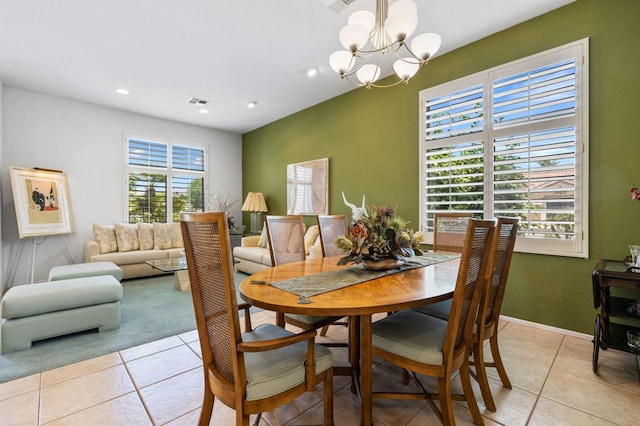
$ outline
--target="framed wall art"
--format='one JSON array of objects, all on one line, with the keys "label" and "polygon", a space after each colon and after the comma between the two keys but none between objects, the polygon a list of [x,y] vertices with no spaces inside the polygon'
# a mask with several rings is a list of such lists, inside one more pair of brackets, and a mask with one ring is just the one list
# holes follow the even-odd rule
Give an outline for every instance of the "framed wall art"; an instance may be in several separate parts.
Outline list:
[{"label": "framed wall art", "polygon": [[328,214],[328,182],[329,162],[327,158],[287,165],[287,214],[305,214],[324,215]]},{"label": "framed wall art", "polygon": [[19,238],[66,234],[73,232],[71,211],[68,187],[66,175],[59,171],[33,168],[26,168],[11,166],[10,171],[11,182],[19,234]]}]

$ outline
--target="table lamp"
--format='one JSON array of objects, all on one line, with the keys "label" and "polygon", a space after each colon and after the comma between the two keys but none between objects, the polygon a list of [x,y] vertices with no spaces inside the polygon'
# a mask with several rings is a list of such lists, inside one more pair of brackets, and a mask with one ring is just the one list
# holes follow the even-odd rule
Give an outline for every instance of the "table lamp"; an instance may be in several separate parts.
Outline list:
[{"label": "table lamp", "polygon": [[263,194],[259,192],[249,192],[241,209],[242,211],[246,211],[250,212],[251,216],[251,220],[250,231],[251,234],[260,234],[261,232],[262,216],[261,218],[263,212],[267,212],[268,210]]}]

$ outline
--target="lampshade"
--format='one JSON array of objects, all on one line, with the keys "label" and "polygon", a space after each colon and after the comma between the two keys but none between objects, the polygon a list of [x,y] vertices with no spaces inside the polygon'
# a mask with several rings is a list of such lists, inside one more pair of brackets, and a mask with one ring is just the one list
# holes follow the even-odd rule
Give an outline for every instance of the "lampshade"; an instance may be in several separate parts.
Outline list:
[{"label": "lampshade", "polygon": [[257,212],[267,212],[268,210],[263,194],[259,192],[249,192],[241,209],[242,211]]}]

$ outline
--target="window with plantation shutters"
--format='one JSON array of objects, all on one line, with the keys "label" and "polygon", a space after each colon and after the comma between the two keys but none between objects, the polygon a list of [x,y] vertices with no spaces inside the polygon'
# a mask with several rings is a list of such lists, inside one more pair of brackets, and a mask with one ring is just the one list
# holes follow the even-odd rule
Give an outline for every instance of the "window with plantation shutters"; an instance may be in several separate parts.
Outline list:
[{"label": "window with plantation shutters", "polygon": [[131,138],[127,138],[127,147],[128,173],[127,179],[128,217],[129,223],[142,222],[167,222],[178,221],[179,211],[203,211],[205,199],[204,179],[205,175],[205,154],[204,149]]},{"label": "window with plantation shutters", "polygon": [[420,216],[422,228],[428,242],[432,241],[434,214],[439,211],[473,213],[475,217],[517,216],[521,218],[516,251],[582,257],[588,257],[588,124],[588,41],[586,39],[420,92],[421,170]]}]

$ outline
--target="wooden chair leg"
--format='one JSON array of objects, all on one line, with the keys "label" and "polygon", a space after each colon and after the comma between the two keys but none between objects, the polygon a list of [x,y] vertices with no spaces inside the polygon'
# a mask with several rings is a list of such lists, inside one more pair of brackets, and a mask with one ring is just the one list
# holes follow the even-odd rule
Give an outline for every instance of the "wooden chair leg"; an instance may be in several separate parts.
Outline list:
[{"label": "wooden chair leg", "polygon": [[496,406],[492,396],[485,365],[483,346],[481,343],[474,342],[473,347],[473,361],[477,378],[485,405],[489,411],[494,412],[496,411]]},{"label": "wooden chair leg", "polygon": [[[460,376],[462,384],[465,399],[472,416],[475,425],[484,425],[484,423],[475,398],[471,384],[471,378],[468,361],[461,366],[460,372]],[[478,368],[476,363],[476,365],[476,371]]]},{"label": "wooden chair leg", "polygon": [[240,425],[243,426],[249,426],[250,422],[250,417],[248,414],[244,414],[241,409],[236,409],[236,426]]},{"label": "wooden chair leg", "polygon": [[455,417],[453,411],[452,390],[450,377],[438,378],[438,393],[440,404],[440,409],[442,417],[442,421],[443,425],[448,425],[455,426]]},{"label": "wooden chair leg", "polygon": [[285,321],[284,314],[282,313],[277,313],[276,316],[276,325],[282,328],[285,328]]},{"label": "wooden chair leg", "polygon": [[328,332],[329,325],[326,325],[322,327],[320,334],[320,336],[326,336],[327,330]]},{"label": "wooden chair leg", "polygon": [[333,425],[333,370],[329,369],[325,374],[325,378],[323,383],[324,411],[324,425]]},{"label": "wooden chair leg", "polygon": [[512,386],[505,369],[501,358],[498,343],[498,333],[496,332],[490,337],[490,344],[493,360],[494,365],[505,388],[511,389]]},{"label": "wooden chair leg", "polygon": [[203,402],[200,416],[199,421],[199,426],[209,426],[212,414],[215,398],[209,386],[207,378],[205,380],[205,387],[204,391]]},{"label": "wooden chair leg", "polygon": [[403,368],[402,371],[402,382],[405,386],[406,385],[409,383],[409,375],[407,370]]}]

